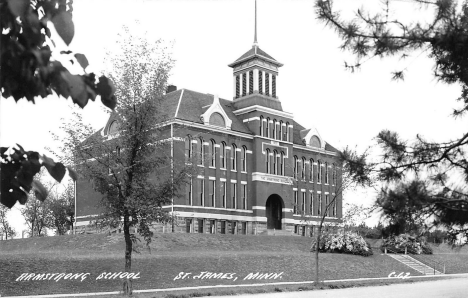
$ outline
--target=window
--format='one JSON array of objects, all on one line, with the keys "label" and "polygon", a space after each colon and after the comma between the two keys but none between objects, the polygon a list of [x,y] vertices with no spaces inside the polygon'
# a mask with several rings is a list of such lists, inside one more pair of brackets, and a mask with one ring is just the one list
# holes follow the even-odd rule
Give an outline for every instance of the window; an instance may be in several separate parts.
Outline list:
[{"label": "window", "polygon": [[306,172],[306,161],[304,157],[302,158],[301,171],[301,179],[304,180],[305,180],[306,176],[305,178]]},{"label": "window", "polygon": [[109,127],[108,133],[109,135],[117,133],[119,131],[120,127],[119,123],[117,121],[113,121]]},{"label": "window", "polygon": [[276,175],[278,174],[277,169],[278,164],[277,161],[277,157],[278,155],[276,150],[274,150],[273,153],[272,169],[272,173]]},{"label": "window", "polygon": [[269,165],[270,159],[270,150],[268,149],[266,149],[266,166],[265,173],[270,173],[270,163]]},{"label": "window", "polygon": [[327,161],[325,164],[325,184],[328,184],[329,182],[329,169]]},{"label": "window", "polygon": [[226,188],[226,182],[222,181],[224,182],[221,182],[221,190],[222,200],[221,205],[222,203],[222,208],[226,208],[227,204],[226,206],[226,198],[227,200],[226,195],[227,195],[226,192],[227,191]]},{"label": "window", "polygon": [[328,216],[329,214],[329,206],[330,208],[329,203],[330,205],[329,199],[329,195],[327,194],[325,194],[325,216]]},{"label": "window", "polygon": [[309,211],[310,215],[313,215],[314,205],[314,201],[313,192],[310,192],[310,202]]},{"label": "window", "polygon": [[293,212],[294,214],[298,214],[298,193],[296,189],[294,192],[294,205]]},{"label": "window", "polygon": [[276,119],[273,120],[272,134],[272,138],[276,139],[276,135],[277,131],[276,126],[277,122],[276,124]]},{"label": "window", "polygon": [[190,135],[187,135],[186,139],[185,137],[185,153],[186,161],[189,161],[192,157],[192,137]]},{"label": "window", "polygon": [[284,158],[285,160],[285,156],[284,152],[281,152],[281,159],[280,157],[281,165],[281,175],[285,175],[284,165],[285,163]]},{"label": "window", "polygon": [[317,215],[321,215],[322,203],[322,198],[321,193],[318,193],[317,196]]},{"label": "window", "polygon": [[259,71],[258,80],[259,80],[258,83],[259,93],[262,94],[263,94],[263,71]]},{"label": "window", "polygon": [[216,181],[214,180],[210,180],[210,190],[209,188],[210,193],[211,203],[211,207],[216,207],[215,200],[216,202]]},{"label": "window", "polygon": [[241,225],[241,232],[244,236],[246,234],[247,228],[247,224],[246,222],[242,222]]},{"label": "window", "polygon": [[270,91],[269,80],[270,75],[269,73],[265,73],[265,95],[269,96],[270,95]]},{"label": "window", "polygon": [[314,160],[312,159],[310,159],[309,164],[310,162],[309,172],[309,176],[310,182],[313,182],[314,178]]},{"label": "window", "polygon": [[239,98],[240,94],[240,79],[238,74],[236,77],[236,98]]},{"label": "window", "polygon": [[266,123],[266,137],[269,138],[270,138],[270,118],[267,118]]},{"label": "window", "polygon": [[306,192],[302,192],[302,204],[301,208],[302,214],[305,214],[306,208]]},{"label": "window", "polygon": [[278,153],[275,151],[276,168],[276,174],[278,175],[282,175],[281,171],[282,169],[282,165],[281,160],[282,156]]},{"label": "window", "polygon": [[231,183],[231,189],[232,199],[232,203],[231,207],[234,209],[238,208],[237,207],[237,183]]},{"label": "window", "polygon": [[317,164],[317,183],[321,183],[322,176],[322,172],[321,161],[318,161]]},{"label": "window", "polygon": [[276,76],[274,75],[272,75],[272,97],[275,97],[276,99]]},{"label": "window", "polygon": [[312,136],[310,140],[310,144],[312,147],[321,148],[321,144],[320,140],[317,136],[313,135],[315,136]]},{"label": "window", "polygon": [[286,129],[285,136],[285,141],[289,142],[289,122],[286,122],[286,124],[285,131]]},{"label": "window", "polygon": [[337,204],[336,197],[335,195],[334,200],[332,206],[333,206],[332,209],[332,216],[335,217],[337,216]]},{"label": "window", "polygon": [[199,233],[203,233],[203,229],[204,221],[203,219],[198,219],[198,231]]},{"label": "window", "polygon": [[249,73],[249,94],[253,94],[253,71],[252,69]]},{"label": "window", "polygon": [[200,138],[199,141],[200,141],[199,150],[199,163],[200,165],[204,165],[204,161],[205,157],[204,149],[203,138]]},{"label": "window", "polygon": [[216,167],[216,147],[215,145],[216,143],[212,138],[211,142],[210,151],[211,165],[212,167]]},{"label": "window", "polygon": [[192,231],[192,219],[188,218],[185,219],[186,223],[186,233],[191,233]]},{"label": "window", "polygon": [[242,191],[243,205],[243,209],[246,210],[247,210],[247,186],[248,185],[244,184],[242,186]]},{"label": "window", "polygon": [[120,158],[121,156],[121,149],[118,145],[116,148],[116,152],[117,158]]},{"label": "window", "polygon": [[210,233],[213,234],[216,232],[216,220],[212,220],[208,221],[210,222]]},{"label": "window", "polygon": [[226,232],[226,221],[221,221],[221,234],[225,234]]},{"label": "window", "polygon": [[223,142],[221,144],[220,156],[221,168],[225,169],[226,167],[226,144],[227,143]]},{"label": "window", "polygon": [[246,79],[247,75],[247,73],[243,73],[242,76],[242,96],[245,96],[246,95],[247,83]]},{"label": "window", "polygon": [[232,164],[231,169],[234,171],[238,170],[237,169],[237,148],[235,144],[232,144],[232,148],[231,152],[232,158]]},{"label": "window", "polygon": [[282,120],[281,119],[279,126],[279,135],[278,139],[280,140],[284,140],[283,135],[283,125],[284,125]]},{"label": "window", "polygon": [[334,163],[332,166],[332,184],[335,185],[337,184],[337,179],[336,166]]},{"label": "window", "polygon": [[260,116],[260,136],[264,136],[264,120],[263,116]]},{"label": "window", "polygon": [[188,197],[189,205],[193,205],[193,179],[191,178],[189,182],[188,189]]},{"label": "window", "polygon": [[298,177],[298,173],[299,161],[297,157],[298,156],[294,156],[294,179],[296,179],[297,181]]},{"label": "window", "polygon": [[242,146],[242,153],[241,151],[242,155],[241,160],[242,167],[242,171],[245,172],[247,171],[247,148],[244,146]]},{"label": "window", "polygon": [[199,181],[199,187],[200,193],[199,202],[200,206],[204,206],[205,204],[204,199],[205,189],[204,180],[202,179],[197,180]]},{"label": "window", "polygon": [[215,113],[212,113],[209,120],[209,124],[212,125],[216,126],[225,127],[226,126],[224,117],[219,113],[217,112],[213,112]]}]

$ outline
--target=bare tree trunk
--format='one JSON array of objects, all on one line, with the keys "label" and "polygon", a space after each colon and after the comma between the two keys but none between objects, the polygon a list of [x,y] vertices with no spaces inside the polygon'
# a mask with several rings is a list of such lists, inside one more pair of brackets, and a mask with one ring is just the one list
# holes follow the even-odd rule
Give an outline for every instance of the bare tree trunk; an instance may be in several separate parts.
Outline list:
[{"label": "bare tree trunk", "polygon": [[319,272],[319,247],[321,238],[322,228],[323,221],[321,221],[317,231],[316,247],[315,254],[315,285],[317,285],[320,283]]},{"label": "bare tree trunk", "polygon": [[[131,271],[131,267],[132,245],[132,241],[130,235],[130,224],[129,216],[127,211],[125,211],[124,220],[124,230],[125,246],[126,244],[125,251],[125,272],[130,273]],[[123,285],[123,293],[128,296],[131,296],[133,291],[132,286],[132,280],[127,278],[124,282]]]}]

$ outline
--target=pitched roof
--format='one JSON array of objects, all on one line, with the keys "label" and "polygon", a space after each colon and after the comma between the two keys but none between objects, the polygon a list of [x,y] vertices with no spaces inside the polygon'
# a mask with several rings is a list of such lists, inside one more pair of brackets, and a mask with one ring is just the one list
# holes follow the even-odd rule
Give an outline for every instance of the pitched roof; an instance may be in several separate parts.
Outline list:
[{"label": "pitched roof", "polygon": [[[170,118],[175,118],[201,124],[204,122],[199,118],[214,101],[214,95],[202,93],[186,89],[182,89],[170,93],[167,95],[166,104],[173,107],[172,110],[168,110]],[[219,101],[224,111],[232,122],[231,126],[231,130],[245,133],[252,134],[248,127],[232,113],[234,109],[232,101],[219,98]],[[175,112],[177,109],[177,115]],[[170,112],[174,111],[174,113]]]},{"label": "pitched roof", "polygon": [[[295,121],[293,121],[293,143],[299,145],[305,145],[303,141],[304,133],[306,129],[301,125]],[[339,153],[340,151],[335,148],[327,142],[325,142],[325,150],[328,151],[335,152]],[[301,132],[301,131],[303,131],[302,135]],[[308,129],[307,132],[309,131]]]},{"label": "pitched roof", "polygon": [[250,58],[258,57],[263,58],[265,58],[273,62],[277,62],[275,63],[282,67],[282,64],[275,59],[257,46],[254,46],[232,63],[230,66],[234,65],[239,62],[241,62]]}]

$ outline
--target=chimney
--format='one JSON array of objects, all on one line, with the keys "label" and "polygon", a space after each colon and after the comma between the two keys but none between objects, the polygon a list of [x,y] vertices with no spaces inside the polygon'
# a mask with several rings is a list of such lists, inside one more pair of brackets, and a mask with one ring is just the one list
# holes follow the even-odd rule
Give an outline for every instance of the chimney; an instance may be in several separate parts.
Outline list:
[{"label": "chimney", "polygon": [[168,85],[166,90],[166,94],[170,93],[177,90],[177,86],[173,85]]}]

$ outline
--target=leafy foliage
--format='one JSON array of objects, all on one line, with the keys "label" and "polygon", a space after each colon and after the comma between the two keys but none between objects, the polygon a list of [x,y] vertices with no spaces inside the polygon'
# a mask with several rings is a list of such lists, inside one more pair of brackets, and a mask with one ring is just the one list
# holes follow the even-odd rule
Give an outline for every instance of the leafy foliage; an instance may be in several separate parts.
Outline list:
[{"label": "leafy foliage", "polygon": [[[319,243],[318,248],[319,252],[345,253],[357,255],[368,256],[373,255],[373,252],[369,243],[366,242],[363,237],[355,233],[350,232],[341,233],[333,234],[331,233],[323,235]],[[314,239],[311,250],[314,251],[317,249],[317,241]]]},{"label": "leafy foliage", "polygon": [[382,253],[386,248],[391,250],[397,253],[405,253],[405,251],[409,253],[416,254],[432,254],[432,249],[429,245],[424,237],[420,237],[412,236],[409,234],[402,234],[397,236],[393,235],[387,238],[383,239],[381,247]]},{"label": "leafy foliage", "polygon": [[50,202],[48,201],[41,202],[35,198],[30,198],[27,202],[22,210],[21,208],[21,213],[24,218],[26,224],[28,228],[29,237],[42,236],[47,236],[47,228],[53,228],[53,221],[52,212],[50,208]]},{"label": "leafy foliage", "polygon": [[[414,22],[407,24],[389,15],[391,0],[384,1],[384,8],[381,13],[371,14],[359,8],[354,19],[349,21],[343,19],[338,11],[334,10],[332,1],[317,0],[315,5],[318,18],[335,29],[343,41],[341,48],[353,52],[358,59],[354,65],[345,64],[351,70],[361,66],[363,62],[373,57],[400,56],[405,59],[414,50],[427,51],[435,64],[434,75],[437,79],[448,84],[457,83],[463,88],[458,100],[462,105],[454,110],[453,115],[457,117],[462,116],[468,111],[468,76],[466,75],[468,67],[468,1],[463,1],[460,6],[455,0],[441,0],[433,1],[421,0],[407,1],[433,11],[433,18],[427,22]],[[379,200],[385,213],[402,227],[403,219],[408,218],[410,209],[416,211],[417,217],[435,217],[434,223],[447,227],[453,241],[458,233],[468,234],[468,163],[467,158],[468,132],[456,139],[443,142],[431,142],[419,135],[411,142],[404,140],[395,132],[384,130],[378,134],[376,141],[383,151],[382,159],[373,165],[373,171],[381,181],[388,182],[402,181],[409,177],[418,179],[422,174],[428,178],[424,188],[419,184],[397,184],[395,190],[384,189]],[[393,72],[393,79],[404,79],[405,69]],[[453,180],[461,180],[461,184],[455,184]],[[404,190],[411,192],[405,196]],[[350,156],[351,161],[357,158]],[[403,231],[397,227],[398,232]]]},{"label": "leafy foliage", "polygon": [[[84,75],[71,74],[61,62],[51,59],[55,44],[49,25],[51,21],[62,40],[69,46],[74,36],[74,26],[72,18],[72,1],[60,0],[0,0],[1,48],[0,86],[3,97],[8,98],[12,97],[15,101],[25,98],[29,101],[34,103],[37,97],[44,98],[54,93],[66,98],[71,97],[74,102],[82,108],[86,106],[89,100],[95,100],[96,96],[100,96],[104,105],[112,109],[116,106],[115,89],[111,80],[104,76],[97,79],[95,73],[85,73],[88,62],[84,55],[70,51],[63,51],[59,54],[62,58],[81,64]],[[39,171],[41,167],[45,166],[53,178],[60,182],[65,174],[65,166],[61,163],[56,163],[51,159],[34,151],[27,151],[18,145],[19,149],[15,149],[10,155],[7,147],[0,147],[1,185],[0,196],[0,203],[10,208],[18,201],[22,204],[26,203],[30,190],[35,186],[36,194],[38,199],[43,200],[48,196],[38,183],[33,183],[33,178]],[[75,173],[69,168],[72,178]]]},{"label": "leafy foliage", "polygon": [[56,230],[56,235],[64,235],[69,230],[73,227],[75,212],[75,207],[74,184],[69,183],[64,190],[60,193],[56,192],[51,194],[51,198],[49,203],[49,207],[51,211],[52,225]]}]

